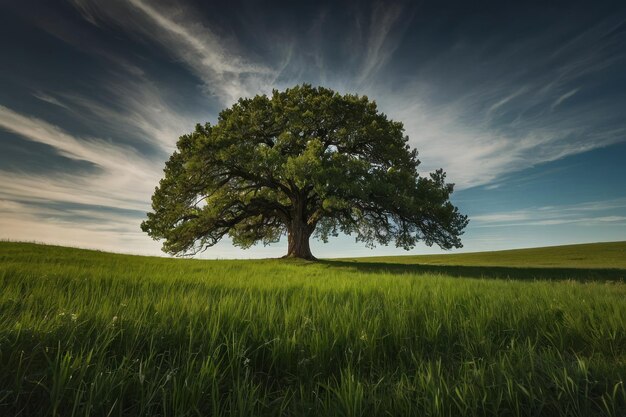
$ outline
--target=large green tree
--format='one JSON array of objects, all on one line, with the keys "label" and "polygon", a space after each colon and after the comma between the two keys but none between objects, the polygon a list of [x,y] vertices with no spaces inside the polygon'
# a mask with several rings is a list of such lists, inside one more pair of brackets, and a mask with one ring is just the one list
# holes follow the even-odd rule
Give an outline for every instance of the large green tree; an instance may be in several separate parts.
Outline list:
[{"label": "large green tree", "polygon": [[417,151],[410,149],[402,124],[391,120],[377,110],[376,104],[364,96],[339,94],[326,88],[303,85],[280,92],[240,100],[230,108],[221,112],[216,124],[197,125],[194,132],[180,137],[177,149],[166,164],[163,177],[152,198],[152,211],[141,228],[155,239],[164,239],[163,250],[172,254],[195,253],[213,245],[228,233],[235,245],[246,248],[258,242],[266,244],[278,241],[286,233],[288,240],[288,257],[314,259],[309,244],[311,235],[325,241],[341,232],[356,235],[356,240],[369,245],[393,243],[408,250],[420,241],[447,249],[461,246],[460,236],[468,221],[449,200],[454,185],[445,183],[445,173],[440,169],[426,177],[418,175]]}]

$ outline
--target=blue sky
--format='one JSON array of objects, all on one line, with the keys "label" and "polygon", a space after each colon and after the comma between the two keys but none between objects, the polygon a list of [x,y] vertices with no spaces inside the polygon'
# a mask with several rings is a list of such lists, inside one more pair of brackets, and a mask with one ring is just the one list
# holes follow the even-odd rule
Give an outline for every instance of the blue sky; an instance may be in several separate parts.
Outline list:
[{"label": "blue sky", "polygon": [[[404,123],[411,145],[419,150],[423,173],[442,167],[457,187],[452,199],[471,220],[464,236],[464,251],[485,250],[626,239],[626,7],[620,2],[489,2],[345,2],[168,2],[132,0],[47,2],[27,0],[1,5],[0,116],[0,238],[45,242],[141,254],[159,254],[160,244],[140,232],[139,225],[149,208],[151,195],[178,137],[192,130],[197,122],[215,121],[217,114],[239,97],[265,93],[305,82],[347,92],[369,95],[389,117]],[[379,247],[372,251],[344,236],[312,246],[317,257],[408,253],[394,247]],[[224,241],[202,255],[209,258],[281,256],[285,251],[285,243],[243,251]],[[439,249],[419,246],[409,253],[437,253]]]}]

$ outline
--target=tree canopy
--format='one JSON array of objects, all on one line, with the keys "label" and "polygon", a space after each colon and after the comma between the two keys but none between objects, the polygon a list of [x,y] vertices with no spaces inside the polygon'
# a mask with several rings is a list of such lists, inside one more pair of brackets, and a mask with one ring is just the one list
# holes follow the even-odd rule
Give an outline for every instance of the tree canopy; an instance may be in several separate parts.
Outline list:
[{"label": "tree canopy", "polygon": [[417,151],[410,148],[402,123],[391,120],[377,110],[376,104],[365,96],[338,93],[326,88],[301,85],[282,91],[273,91],[271,97],[264,95],[241,99],[231,107],[221,112],[216,124],[197,125],[193,132],[180,137],[176,150],[166,163],[164,175],[152,197],[152,208],[141,228],[156,240],[164,239],[163,251],[173,254],[194,254],[215,244],[228,234],[235,245],[246,248],[258,242],[268,244],[288,235],[288,257],[313,259],[308,242],[311,236],[325,241],[341,232],[356,236],[356,240],[369,246],[393,243],[398,247],[411,249],[420,241],[446,249],[462,246],[460,238],[468,221],[449,200],[454,185],[445,182],[445,173],[440,169],[427,176],[419,176]]}]

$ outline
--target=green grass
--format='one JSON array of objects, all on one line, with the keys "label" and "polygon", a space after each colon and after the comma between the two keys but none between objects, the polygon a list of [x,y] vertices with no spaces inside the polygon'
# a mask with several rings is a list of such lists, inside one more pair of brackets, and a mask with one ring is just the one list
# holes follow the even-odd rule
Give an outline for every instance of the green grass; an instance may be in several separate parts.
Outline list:
[{"label": "green grass", "polygon": [[[0,416],[370,416],[626,416],[626,284],[620,259],[601,259],[605,251],[596,249],[597,258],[573,266],[560,257],[556,269],[543,265],[490,267],[482,265],[446,266],[402,265],[409,258],[379,259],[374,262],[326,261],[315,263],[283,260],[231,261],[182,260],[129,256],[33,244],[0,243]],[[545,263],[550,256],[535,251],[538,262]]]},{"label": "green grass", "polygon": [[354,258],[361,262],[379,262],[405,264],[439,265],[474,266],[490,266],[531,268],[599,268],[608,269],[613,268],[626,269],[626,242],[607,242],[603,243],[582,244],[547,247],[498,251],[454,254],[381,257]]}]

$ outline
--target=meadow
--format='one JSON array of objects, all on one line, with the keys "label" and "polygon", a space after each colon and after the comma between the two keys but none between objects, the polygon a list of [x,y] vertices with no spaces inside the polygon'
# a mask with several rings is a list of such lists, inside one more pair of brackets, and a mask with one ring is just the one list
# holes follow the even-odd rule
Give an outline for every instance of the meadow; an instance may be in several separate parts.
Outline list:
[{"label": "meadow", "polygon": [[326,260],[315,262],[280,260],[214,261],[131,256],[35,244],[0,242],[0,416],[553,416],[626,416],[626,242],[469,255]]}]

